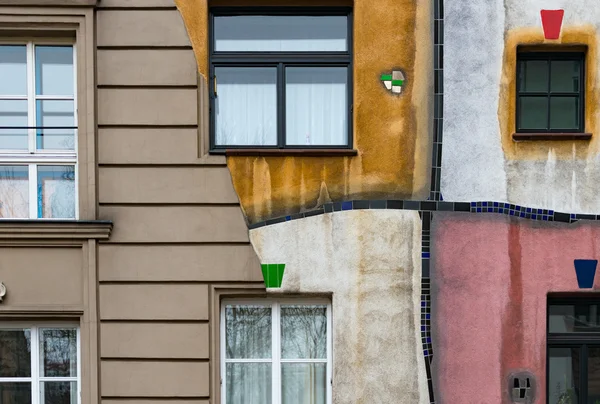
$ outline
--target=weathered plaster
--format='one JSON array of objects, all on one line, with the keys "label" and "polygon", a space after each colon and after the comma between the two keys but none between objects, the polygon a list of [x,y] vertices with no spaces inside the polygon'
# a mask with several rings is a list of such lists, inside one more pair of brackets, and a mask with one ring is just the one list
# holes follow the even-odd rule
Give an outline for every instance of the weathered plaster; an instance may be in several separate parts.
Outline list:
[{"label": "weathered plaster", "polygon": [[[536,207],[579,213],[600,212],[600,195],[594,190],[600,178],[600,166],[598,114],[598,95],[600,90],[597,78],[600,67],[597,45],[600,26],[600,10],[594,0],[574,2],[563,0],[502,0],[469,3],[447,0],[445,4],[444,105],[444,142],[441,192],[446,200],[495,200]],[[543,45],[548,46],[587,45],[586,70],[586,111],[585,130],[592,133],[592,141],[536,141],[514,142],[511,136],[515,131],[515,78],[517,45]],[[544,40],[540,16],[540,9],[565,9],[565,14],[561,37],[555,41]]]},{"label": "weathered plaster", "polygon": [[250,230],[250,239],[262,263],[285,263],[282,288],[268,289],[269,293],[294,293],[331,295],[333,311],[333,353],[334,361],[333,404],[406,404],[429,403],[426,374],[420,334],[421,254],[421,222],[417,212],[394,210],[358,210],[331,213]]},{"label": "weathered plaster", "polygon": [[[432,230],[433,247],[432,256],[432,333],[435,356],[432,366],[437,403],[445,404],[480,402],[491,403],[509,403],[507,380],[510,374],[522,370],[529,370],[535,376],[537,384],[537,404],[546,403],[546,306],[548,292],[579,292],[573,260],[600,257],[600,225],[592,223],[563,224],[516,219],[498,215],[436,213]],[[600,288],[600,277],[596,276],[595,290]]]},{"label": "weathered plaster", "polygon": [[[353,125],[354,147],[359,153],[354,157],[249,157],[237,156],[227,158],[235,188],[249,223],[253,223],[273,217],[296,213],[313,208],[325,202],[353,199],[425,199],[429,191],[431,146],[432,76],[432,10],[430,1],[416,2],[412,0],[355,0],[353,8],[354,41],[353,90]],[[200,74],[206,78],[208,70],[207,0],[175,0],[185,21],[197,59]],[[380,82],[380,75],[398,67],[405,73],[406,81],[400,96],[391,95]],[[238,1],[233,4],[257,4]],[[318,2],[323,6],[330,2]],[[297,1],[282,4],[297,4]]]}]

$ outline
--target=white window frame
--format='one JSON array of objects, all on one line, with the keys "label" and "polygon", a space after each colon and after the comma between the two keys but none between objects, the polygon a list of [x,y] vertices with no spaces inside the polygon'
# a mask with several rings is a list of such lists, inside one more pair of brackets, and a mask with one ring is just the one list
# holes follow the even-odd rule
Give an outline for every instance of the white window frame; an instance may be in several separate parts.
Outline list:
[{"label": "white window frame", "polygon": [[[220,330],[220,368],[221,402],[226,404],[226,363],[272,363],[272,404],[280,404],[282,395],[281,388],[281,363],[326,363],[326,404],[332,404],[333,369],[332,330],[332,314],[331,301],[327,299],[279,298],[246,298],[244,299],[225,299],[221,301]],[[281,359],[281,336],[280,311],[281,307],[290,305],[300,306],[321,305],[326,305],[327,327],[327,359]],[[227,305],[246,305],[271,307],[272,341],[272,359],[227,359],[225,347],[226,320],[225,311]]]},{"label": "white window frame", "polygon": [[[0,383],[13,382],[27,382],[31,383],[31,404],[42,404],[40,394],[40,382],[77,382],[77,402],[74,404],[81,404],[81,333],[79,325],[75,323],[47,323],[8,323],[0,324],[0,330],[19,330],[30,329],[31,351],[31,377],[0,377]],[[40,366],[39,333],[40,329],[44,330],[49,329],[76,329],[77,333],[77,377],[40,377]]]},{"label": "white window frame", "polygon": [[[0,46],[9,45],[25,45],[27,52],[27,96],[7,95],[0,95],[0,100],[26,100],[28,104],[28,150],[6,150],[0,149],[0,165],[6,165],[28,166],[29,217],[24,219],[45,220],[60,220],[79,219],[79,212],[78,135],[78,116],[77,95],[78,91],[77,66],[77,51],[76,44],[71,40],[49,40],[41,38],[36,38],[28,40],[0,40]],[[75,208],[75,218],[38,218],[38,180],[37,171],[38,165],[67,166],[74,166]],[[74,150],[53,150],[45,149],[39,152],[36,147],[36,100],[73,100],[74,106]],[[36,45],[47,46],[73,46],[73,96],[36,95],[35,76],[35,54],[34,50]],[[23,219],[21,218],[0,218],[0,220]]]}]

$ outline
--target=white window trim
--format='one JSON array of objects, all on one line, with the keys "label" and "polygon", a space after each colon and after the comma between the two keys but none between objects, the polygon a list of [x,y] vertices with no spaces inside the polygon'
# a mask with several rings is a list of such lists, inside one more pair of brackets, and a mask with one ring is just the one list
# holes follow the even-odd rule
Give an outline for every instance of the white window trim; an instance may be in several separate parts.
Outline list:
[{"label": "white window trim", "polygon": [[[79,129],[77,96],[78,90],[77,63],[77,45],[72,41],[40,39],[36,39],[16,41],[0,40],[0,45],[26,45],[27,51],[27,96],[5,95],[0,95],[0,100],[28,100],[28,150],[0,150],[0,164],[7,165],[28,165],[29,205],[29,218],[0,218],[0,220],[25,219],[42,220],[79,220],[79,180],[78,127]],[[73,47],[73,96],[44,96],[35,94],[35,70],[34,45],[68,45]],[[57,165],[74,166],[75,218],[38,218],[38,186],[37,165]],[[36,151],[36,129],[32,129],[36,124],[36,100],[44,99],[57,100],[73,100],[74,106],[74,151],[56,150],[50,150]]]},{"label": "white window trim", "polygon": [[[226,363],[272,363],[272,404],[281,404],[281,363],[327,363],[326,370],[326,404],[332,404],[333,369],[332,318],[331,300],[314,298],[310,299],[296,298],[246,298],[244,299],[225,299],[221,301],[220,328],[220,368],[221,402],[226,404]],[[280,353],[281,342],[280,337],[280,309],[282,305],[325,305],[327,318],[327,359],[280,359]],[[227,359],[225,347],[226,320],[225,313],[226,305],[247,305],[271,307],[272,313],[272,359]]]},{"label": "white window trim", "polygon": [[[0,330],[17,330],[30,329],[31,353],[31,377],[0,377],[0,383],[13,382],[27,382],[31,383],[31,404],[41,404],[40,391],[39,386],[41,382],[50,381],[77,382],[77,402],[74,404],[81,404],[81,332],[78,324],[60,323],[49,322],[47,323],[6,323],[0,324]],[[39,329],[64,329],[66,328],[71,329],[76,329],[77,333],[77,377],[39,377],[40,358],[39,345]]]}]

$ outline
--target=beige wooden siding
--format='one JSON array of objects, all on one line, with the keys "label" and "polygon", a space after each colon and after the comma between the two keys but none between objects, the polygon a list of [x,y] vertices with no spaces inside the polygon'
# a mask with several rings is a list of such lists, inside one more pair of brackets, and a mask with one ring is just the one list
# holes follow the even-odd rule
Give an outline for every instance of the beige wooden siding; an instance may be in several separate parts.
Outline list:
[{"label": "beige wooden siding", "polygon": [[238,285],[242,282],[263,284],[259,261],[248,239],[248,231],[224,156],[207,158],[199,155],[199,126],[205,127],[206,121],[200,121],[197,66],[183,22],[172,0],[102,0],[97,9],[97,38],[98,206],[99,218],[113,220],[114,226],[110,240],[98,244],[101,404],[213,404],[208,368],[220,365],[211,363],[210,326],[217,319],[211,318],[210,292],[212,283]]}]

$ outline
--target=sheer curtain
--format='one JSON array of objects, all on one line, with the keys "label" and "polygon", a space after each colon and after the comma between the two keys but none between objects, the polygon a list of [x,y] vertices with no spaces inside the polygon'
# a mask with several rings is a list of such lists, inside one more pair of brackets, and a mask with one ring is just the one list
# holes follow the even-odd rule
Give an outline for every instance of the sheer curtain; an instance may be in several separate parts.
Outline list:
[{"label": "sheer curtain", "polygon": [[216,145],[252,145],[261,146],[277,144],[277,68],[216,67],[215,72],[217,79],[217,96],[215,101],[216,115]]},{"label": "sheer curtain", "polygon": [[286,145],[304,145],[316,146],[346,145],[348,125],[347,118],[347,67],[287,67],[286,72]]},{"label": "sheer curtain", "polygon": [[270,404],[272,400],[272,365],[270,361],[259,363],[249,363],[244,360],[271,359],[272,353],[272,347],[271,308],[262,306],[226,306],[226,313],[226,371],[226,404]]}]

